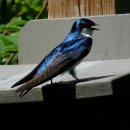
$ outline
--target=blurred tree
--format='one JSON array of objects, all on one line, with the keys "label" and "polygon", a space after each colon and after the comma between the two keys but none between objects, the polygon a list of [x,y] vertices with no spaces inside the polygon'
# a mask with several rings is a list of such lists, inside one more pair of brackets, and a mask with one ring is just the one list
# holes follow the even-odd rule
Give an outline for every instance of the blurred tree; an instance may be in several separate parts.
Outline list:
[{"label": "blurred tree", "polygon": [[[21,16],[22,19],[26,20],[30,20],[35,18],[40,11],[43,5],[44,1],[47,1],[45,0],[0,0],[0,23],[3,24],[10,22],[10,21],[12,18]],[[40,16],[39,18],[48,18],[48,16],[47,5],[44,10]]]},{"label": "blurred tree", "polygon": [[26,22],[33,19],[37,19],[39,18],[43,19],[48,18],[47,0],[0,0],[0,64],[14,64],[18,63],[18,59],[17,55],[18,51],[18,34],[23,25],[25,25]]}]

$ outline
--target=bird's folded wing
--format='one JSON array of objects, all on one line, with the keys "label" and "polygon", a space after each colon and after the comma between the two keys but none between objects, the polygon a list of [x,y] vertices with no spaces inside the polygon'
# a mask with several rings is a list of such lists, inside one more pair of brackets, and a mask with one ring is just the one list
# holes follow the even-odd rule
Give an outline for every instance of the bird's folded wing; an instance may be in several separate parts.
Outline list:
[{"label": "bird's folded wing", "polygon": [[[47,67],[43,72],[27,82],[21,86],[17,89],[16,88],[16,92],[22,92],[22,91],[30,89],[47,81],[53,78],[66,70],[72,66],[79,60],[78,58],[80,55],[75,51],[77,50],[69,52],[67,53],[69,54],[59,54],[52,63],[52,64]],[[75,57],[74,58],[72,57],[78,55],[76,56],[79,56],[75,58]]]}]

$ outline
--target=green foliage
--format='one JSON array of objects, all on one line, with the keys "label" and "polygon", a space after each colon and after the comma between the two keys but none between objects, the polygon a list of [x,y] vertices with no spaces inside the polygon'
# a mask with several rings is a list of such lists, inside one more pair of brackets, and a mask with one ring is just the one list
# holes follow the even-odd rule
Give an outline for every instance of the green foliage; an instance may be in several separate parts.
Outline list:
[{"label": "green foliage", "polygon": [[[40,11],[43,4],[44,0],[0,0],[0,23],[5,23],[3,24],[10,22],[12,18],[20,16],[22,19],[27,20],[27,21],[35,18]],[[48,17],[47,8],[47,6],[44,11],[41,15],[40,18],[46,18]]]},{"label": "green foliage", "polygon": [[23,25],[27,22],[26,21],[21,19],[20,17],[13,19],[12,21],[7,24],[1,24],[0,27],[0,64],[16,64],[18,62],[17,57],[13,57],[18,53],[18,33],[20,30],[22,26]]},{"label": "green foliage", "polygon": [[[39,13],[43,5],[44,0],[0,0],[0,64],[17,64],[18,62],[18,36],[19,32],[21,29],[25,24],[28,21],[36,18],[36,17]],[[47,18],[47,6],[42,13],[41,13],[39,18]]]}]

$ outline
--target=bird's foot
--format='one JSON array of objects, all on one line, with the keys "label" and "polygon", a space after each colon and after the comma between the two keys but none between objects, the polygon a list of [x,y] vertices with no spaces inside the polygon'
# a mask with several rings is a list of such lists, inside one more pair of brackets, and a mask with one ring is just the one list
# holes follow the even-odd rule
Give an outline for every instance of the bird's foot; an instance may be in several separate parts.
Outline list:
[{"label": "bird's foot", "polygon": [[51,80],[51,84],[58,84],[63,83],[63,81],[57,82],[53,82],[52,78]]},{"label": "bird's foot", "polygon": [[54,84],[62,84],[63,82],[64,81],[61,81],[53,83]]}]

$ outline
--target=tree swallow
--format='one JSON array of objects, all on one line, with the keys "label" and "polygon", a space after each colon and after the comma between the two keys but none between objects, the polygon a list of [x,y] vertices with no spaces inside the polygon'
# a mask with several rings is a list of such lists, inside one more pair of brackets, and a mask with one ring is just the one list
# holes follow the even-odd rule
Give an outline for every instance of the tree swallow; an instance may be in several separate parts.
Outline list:
[{"label": "tree swallow", "polygon": [[[17,86],[20,85],[22,85],[14,91],[19,92],[21,92],[20,96],[21,94],[22,96],[24,92],[24,95],[34,87],[35,87],[50,80],[52,84],[52,79],[58,75],[66,71],[68,71],[77,81],[78,79],[75,72],[75,66],[86,56],[87,56],[91,49],[92,45],[92,32],[95,30],[100,30],[96,28],[93,27],[97,24],[90,20],[86,18],[81,18],[77,20],[76,20],[73,25],[69,33],[66,37],[61,44],[60,44],[55,48],[47,55],[43,58],[43,59],[29,74],[19,81],[15,83],[12,87],[12,88]],[[87,31],[87,33],[86,34],[82,32],[85,27]]]}]

